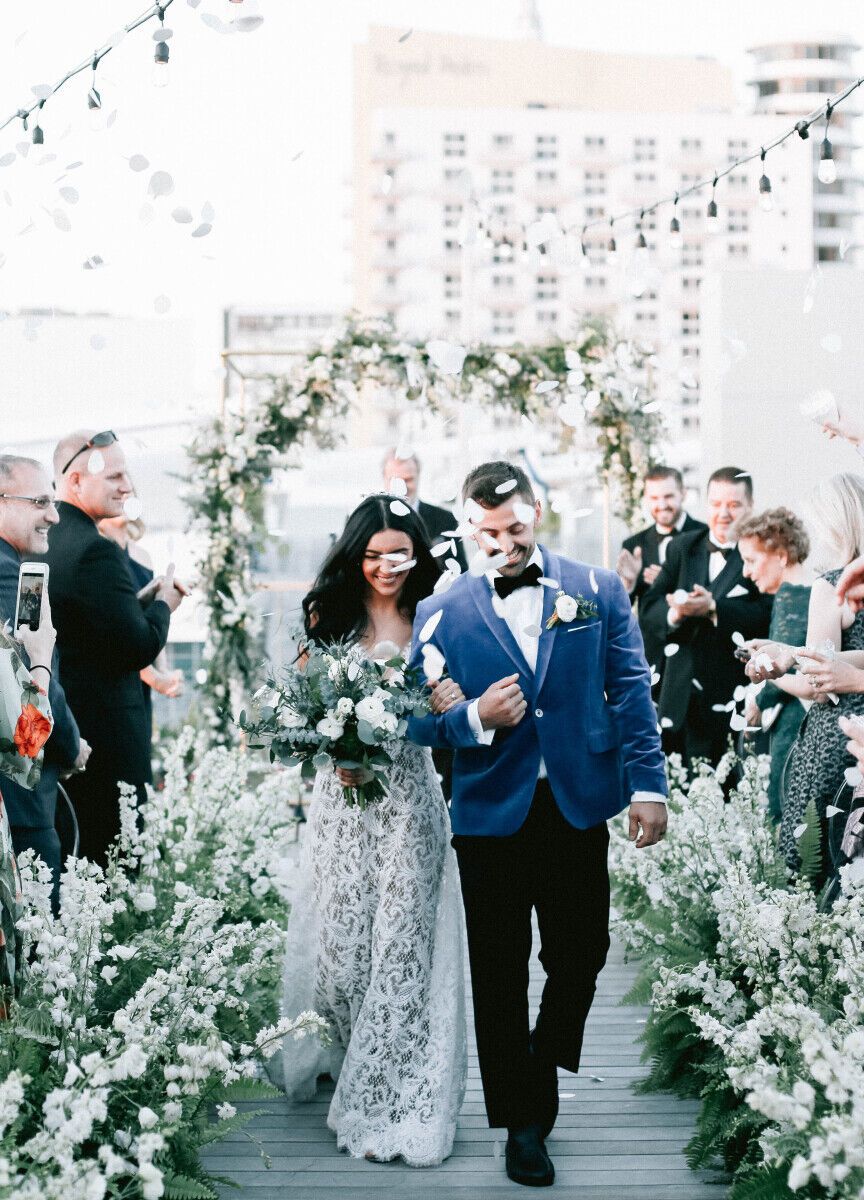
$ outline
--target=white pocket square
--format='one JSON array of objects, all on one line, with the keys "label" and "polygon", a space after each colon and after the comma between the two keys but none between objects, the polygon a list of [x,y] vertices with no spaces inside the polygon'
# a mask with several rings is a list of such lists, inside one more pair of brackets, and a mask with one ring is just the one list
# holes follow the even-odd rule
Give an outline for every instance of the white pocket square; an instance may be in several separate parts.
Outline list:
[{"label": "white pocket square", "polygon": [[745,596],[749,594],[747,588],[741,585],[737,585],[726,594],[728,599]]}]

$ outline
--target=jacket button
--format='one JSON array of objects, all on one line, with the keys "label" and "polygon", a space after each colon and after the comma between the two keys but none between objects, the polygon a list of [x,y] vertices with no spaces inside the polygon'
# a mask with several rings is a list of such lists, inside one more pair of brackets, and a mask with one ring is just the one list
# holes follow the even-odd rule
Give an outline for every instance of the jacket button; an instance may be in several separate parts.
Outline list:
[{"label": "jacket button", "polygon": [[543,711],[541,708],[537,708],[534,713],[535,717],[539,719],[543,717]]}]

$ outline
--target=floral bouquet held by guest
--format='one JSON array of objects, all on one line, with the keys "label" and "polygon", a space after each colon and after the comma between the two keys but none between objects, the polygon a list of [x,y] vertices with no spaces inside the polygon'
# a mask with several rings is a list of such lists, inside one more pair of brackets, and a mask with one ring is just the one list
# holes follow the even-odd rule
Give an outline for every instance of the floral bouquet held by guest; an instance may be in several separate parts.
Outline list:
[{"label": "floral bouquet held by guest", "polygon": [[301,664],[288,670],[281,682],[272,679],[256,694],[257,710],[252,719],[241,713],[240,725],[256,746],[268,746],[270,758],[291,765],[302,764],[302,777],[312,779],[317,771],[328,766],[362,772],[362,782],[343,788],[346,803],[363,808],[387,794],[387,773],[392,764],[396,744],[404,738],[408,715],[423,716],[428,710],[428,691],[421,680],[409,674],[399,648],[387,642],[377,645],[369,658],[356,644],[333,643],[325,648],[310,644]]}]

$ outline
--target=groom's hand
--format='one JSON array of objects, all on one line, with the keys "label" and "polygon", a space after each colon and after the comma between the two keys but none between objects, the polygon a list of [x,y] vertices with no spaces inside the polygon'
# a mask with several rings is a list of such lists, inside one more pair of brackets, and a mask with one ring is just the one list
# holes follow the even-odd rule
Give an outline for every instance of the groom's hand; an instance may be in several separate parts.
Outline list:
[{"label": "groom's hand", "polygon": [[518,682],[519,674],[514,674],[492,684],[481,696],[478,703],[478,714],[484,730],[516,726],[521,720],[528,706]]},{"label": "groom's hand", "polygon": [[644,848],[656,844],[664,836],[667,826],[667,808],[665,804],[649,801],[632,802],[629,811],[629,840],[635,841],[637,848]]}]

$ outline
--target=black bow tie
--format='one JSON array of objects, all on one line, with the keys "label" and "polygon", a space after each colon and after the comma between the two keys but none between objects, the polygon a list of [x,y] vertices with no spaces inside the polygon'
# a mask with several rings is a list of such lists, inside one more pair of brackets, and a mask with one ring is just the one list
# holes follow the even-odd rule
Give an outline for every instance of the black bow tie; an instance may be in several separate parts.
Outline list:
[{"label": "black bow tie", "polygon": [[737,546],[720,546],[712,542],[710,544],[710,553],[713,554],[719,553],[727,560],[732,553],[736,550]]},{"label": "black bow tie", "polygon": [[497,576],[493,581],[494,588],[500,598],[504,599],[519,588],[537,586],[542,575],[541,567],[534,563],[530,563],[521,574],[514,576]]}]

